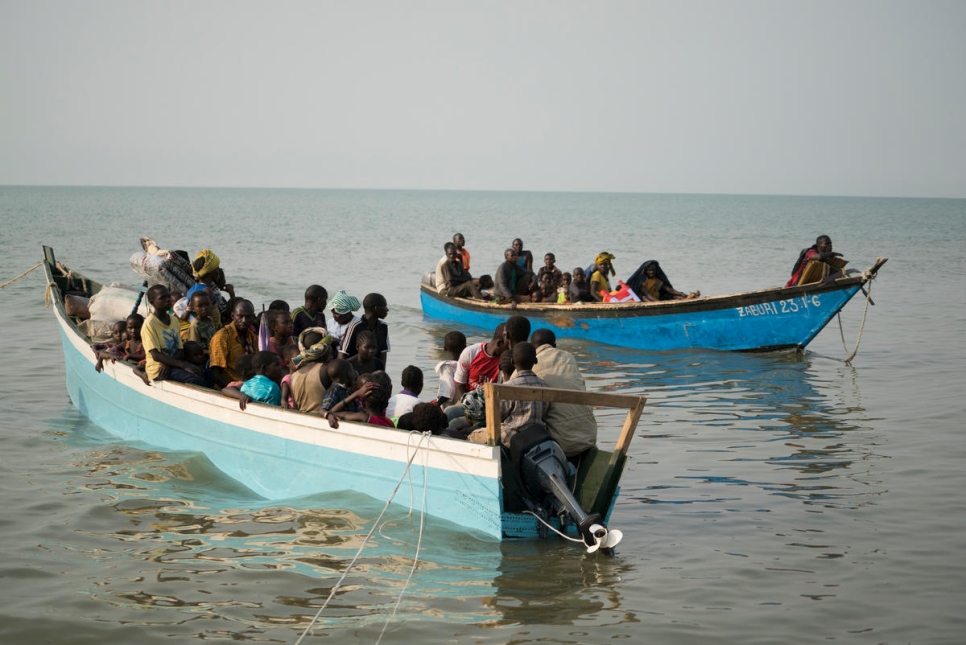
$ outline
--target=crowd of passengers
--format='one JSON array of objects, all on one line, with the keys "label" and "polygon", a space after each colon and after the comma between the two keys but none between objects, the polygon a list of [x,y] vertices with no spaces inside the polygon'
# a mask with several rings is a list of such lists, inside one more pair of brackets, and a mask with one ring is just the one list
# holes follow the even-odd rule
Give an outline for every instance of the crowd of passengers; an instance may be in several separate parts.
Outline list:
[{"label": "crowd of passengers", "polygon": [[[146,318],[136,313],[113,325],[111,341],[92,344],[99,372],[105,360],[134,361],[135,371],[146,384],[166,380],[213,388],[236,400],[243,411],[252,401],[320,415],[335,429],[341,420],[429,432],[485,444],[483,386],[486,382],[585,388],[574,357],[555,347],[556,339],[550,330],[537,330],[530,339],[530,320],[516,315],[497,327],[491,340],[467,346],[465,334],[454,330],[444,335],[443,348],[446,358],[436,365],[440,386],[434,399],[422,398],[424,376],[421,368],[411,365],[402,370],[400,389],[393,396],[393,383],[384,366],[390,348],[386,299],[379,293],[370,293],[361,301],[342,290],[330,297],[324,286],[312,285],[305,290],[303,304],[292,310],[285,301],[275,301],[258,316],[251,301],[235,296],[233,286],[227,283],[217,255],[206,249],[191,263],[196,284],[181,295],[158,283],[144,294],[151,309]],[[545,422],[571,456],[579,454],[596,443],[596,427],[590,407],[504,401],[501,416],[502,439],[507,446],[518,428],[532,421]],[[548,382],[538,376],[538,355]]]},{"label": "crowd of passengers", "polygon": [[[323,416],[334,429],[343,420],[422,431],[480,443],[487,442],[482,385],[489,382],[571,389],[586,389],[574,357],[558,347],[551,329],[532,330],[528,318],[514,314],[496,328],[490,340],[468,345],[464,333],[451,331],[444,336],[443,350],[446,358],[435,366],[441,384],[434,400],[422,400],[424,372],[411,364],[401,372],[401,389],[393,396],[393,383],[384,366],[390,349],[386,298],[371,292],[361,301],[342,290],[331,297],[322,285],[310,285],[305,291],[303,304],[292,310],[285,301],[277,300],[258,316],[251,301],[236,296],[212,250],[204,249],[189,266],[196,284],[181,295],[158,283],[145,292],[152,312],[145,318],[136,313],[113,325],[111,341],[92,344],[99,372],[105,360],[136,361],[135,371],[146,383],[168,380],[213,388],[237,400],[242,410],[252,401]],[[563,274],[555,265],[555,254],[547,253],[537,274],[532,271],[533,256],[516,238],[493,278],[472,278],[464,236],[456,233],[437,266],[435,282],[441,294],[453,297],[490,298],[511,304],[523,300],[565,303],[614,299],[624,295],[610,291],[609,275],[614,276],[611,253],[600,253],[591,267]],[[533,421],[543,422],[571,459],[596,444],[597,427],[590,406],[505,400],[501,404],[501,439],[506,446],[518,429]],[[644,262],[621,287],[648,300],[698,298],[698,292],[687,294],[673,290],[656,261]],[[813,247],[802,251],[788,286],[792,284],[808,262],[837,257],[827,236],[821,236]]]},{"label": "crowd of passengers", "polygon": [[654,301],[697,298],[700,292],[683,293],[674,289],[658,263],[652,260],[645,262],[625,281],[620,281],[612,288],[610,278],[617,275],[613,264],[614,255],[604,252],[597,255],[593,263],[585,268],[577,266],[570,272],[562,272],[556,265],[556,255],[550,252],[544,254],[543,265],[534,271],[534,257],[531,251],[524,249],[522,240],[518,238],[504,251],[504,260],[497,268],[494,275],[485,274],[475,279],[471,273],[471,256],[465,245],[465,237],[459,232],[444,246],[444,255],[437,263],[433,283],[442,295],[453,297],[492,300],[500,304],[527,302],[545,302],[563,304],[586,302],[605,302]]}]

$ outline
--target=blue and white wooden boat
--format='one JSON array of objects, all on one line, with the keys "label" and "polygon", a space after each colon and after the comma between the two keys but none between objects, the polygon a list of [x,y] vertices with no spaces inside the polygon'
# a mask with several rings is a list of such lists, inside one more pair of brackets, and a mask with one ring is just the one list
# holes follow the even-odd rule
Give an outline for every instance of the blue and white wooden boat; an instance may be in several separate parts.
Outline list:
[{"label": "blue and white wooden boat", "polygon": [[[93,295],[103,286],[56,262],[52,248],[44,247],[48,294],[61,334],[65,358],[66,386],[73,404],[90,420],[122,440],[142,442],[162,450],[202,452],[218,469],[268,500],[282,500],[320,493],[351,490],[416,509],[422,506],[425,480],[425,512],[492,538],[534,537],[543,532],[534,516],[522,513],[519,502],[510,499],[514,486],[498,446],[499,423],[490,426],[490,446],[345,421],[333,430],[320,416],[253,403],[242,412],[237,401],[210,389],[163,381],[148,386],[134,373],[130,362],[105,363],[103,372],[94,371],[95,359],[88,338],[64,309],[63,296],[67,291]],[[606,521],[617,497],[627,450],[645,401],[644,397],[543,389],[539,398],[621,407],[630,411],[614,452],[592,449],[578,472],[576,496],[584,507],[597,513]],[[413,484],[399,487],[414,494],[393,495],[410,461],[409,475]],[[498,406],[500,387],[489,385],[488,401]],[[525,398],[515,395],[510,387],[502,398]]]},{"label": "blue and white wooden boat", "polygon": [[734,351],[769,351],[805,348],[848,302],[874,277],[887,259],[879,258],[869,269],[828,283],[768,289],[726,295],[647,303],[641,302],[564,304],[522,302],[513,308],[488,301],[447,297],[439,294],[433,283],[433,274],[425,274],[419,289],[424,315],[490,330],[513,314],[525,315],[537,326],[549,327],[558,338],[577,338],[616,346],[647,350],[669,350],[700,348]]}]

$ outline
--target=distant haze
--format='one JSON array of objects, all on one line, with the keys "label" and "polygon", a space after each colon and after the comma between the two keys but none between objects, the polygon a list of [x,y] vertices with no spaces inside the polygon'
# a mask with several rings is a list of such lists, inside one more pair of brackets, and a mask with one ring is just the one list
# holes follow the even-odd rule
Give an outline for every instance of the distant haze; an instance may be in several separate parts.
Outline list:
[{"label": "distant haze", "polygon": [[0,0],[0,184],[370,188],[729,193],[966,197],[966,2],[813,1],[661,2],[419,2],[175,2]]}]

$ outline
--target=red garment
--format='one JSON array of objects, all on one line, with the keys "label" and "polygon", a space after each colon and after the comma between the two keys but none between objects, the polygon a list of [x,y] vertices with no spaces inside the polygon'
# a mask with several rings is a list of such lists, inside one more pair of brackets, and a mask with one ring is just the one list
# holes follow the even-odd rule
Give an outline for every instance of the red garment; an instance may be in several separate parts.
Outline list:
[{"label": "red garment", "polygon": [[380,426],[390,427],[394,428],[395,426],[392,420],[387,417],[383,416],[378,416],[370,415],[367,419],[366,423],[368,424]]},{"label": "red garment", "polygon": [[486,341],[464,349],[459,358],[453,381],[465,385],[468,392],[483,383],[496,382],[499,372],[500,357],[487,354],[485,350]]},{"label": "red garment", "polygon": [[818,255],[817,247],[813,246],[803,251],[799,258],[797,266],[791,277],[785,286],[786,288],[796,285],[805,267],[812,258],[813,256]]}]

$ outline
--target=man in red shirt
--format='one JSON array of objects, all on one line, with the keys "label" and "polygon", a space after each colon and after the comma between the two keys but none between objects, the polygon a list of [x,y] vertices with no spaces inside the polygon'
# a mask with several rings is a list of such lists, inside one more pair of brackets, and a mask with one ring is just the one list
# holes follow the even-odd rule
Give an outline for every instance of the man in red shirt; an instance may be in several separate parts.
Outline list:
[{"label": "man in red shirt", "polygon": [[454,377],[454,392],[451,400],[458,403],[463,394],[474,389],[480,384],[497,380],[500,364],[500,357],[507,347],[504,337],[505,324],[501,323],[496,328],[490,341],[478,343],[466,347],[460,355]]}]

